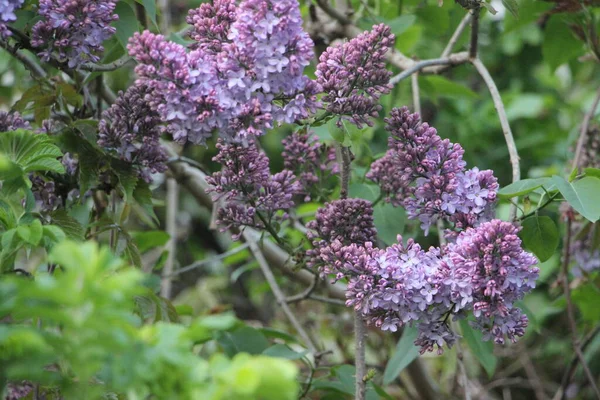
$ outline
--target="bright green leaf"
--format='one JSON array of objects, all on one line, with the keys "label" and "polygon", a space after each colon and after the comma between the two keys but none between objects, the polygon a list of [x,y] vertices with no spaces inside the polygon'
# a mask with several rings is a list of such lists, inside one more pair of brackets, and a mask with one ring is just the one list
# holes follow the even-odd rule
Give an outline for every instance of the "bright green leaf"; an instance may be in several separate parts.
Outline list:
[{"label": "bright green leaf", "polygon": [[398,342],[394,353],[388,362],[385,369],[383,379],[384,385],[387,385],[394,381],[401,371],[411,363],[415,359],[419,356],[419,348],[414,343],[418,335],[418,329],[415,327],[405,326],[401,337]]},{"label": "bright green leaf", "polygon": [[472,328],[470,325],[468,320],[464,319],[460,321],[461,331],[464,338],[473,354],[477,359],[486,371],[489,377],[492,377],[495,371],[497,364],[497,358],[494,356],[493,351],[494,346],[492,341],[483,341],[483,337],[481,332]]},{"label": "bright green leaf", "polygon": [[503,198],[510,198],[525,195],[546,184],[550,181],[550,178],[537,178],[533,179],[524,179],[510,184],[504,187],[498,191],[498,197]]},{"label": "bright green leaf", "polygon": [[600,192],[600,179],[593,177],[585,177],[572,183],[568,182],[563,178],[556,175],[552,177],[552,181],[570,205],[585,218],[593,222],[597,221],[600,217]]},{"label": "bright green leaf", "polygon": [[542,263],[547,260],[553,255],[557,248],[559,243],[559,233],[556,224],[550,217],[533,215],[522,222],[522,231],[520,232],[520,236],[525,246],[535,254]]}]

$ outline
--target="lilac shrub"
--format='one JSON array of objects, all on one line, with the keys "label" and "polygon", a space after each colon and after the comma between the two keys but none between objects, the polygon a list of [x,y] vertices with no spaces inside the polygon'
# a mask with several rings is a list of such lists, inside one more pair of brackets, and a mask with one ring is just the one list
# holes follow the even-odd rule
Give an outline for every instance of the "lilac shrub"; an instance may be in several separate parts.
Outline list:
[{"label": "lilac shrub", "polygon": [[24,0],[0,0],[0,38],[4,38],[9,37],[11,33],[6,24],[12,22],[16,21],[17,18],[15,12],[18,9],[24,4]]},{"label": "lilac shrub", "polygon": [[244,141],[263,134],[277,122],[290,123],[307,117],[315,111],[318,86],[303,74],[313,55],[313,43],[303,28],[297,0],[245,0],[236,8],[230,1],[218,1],[211,5],[205,5],[189,13],[188,22],[194,25],[190,36],[196,41],[188,53],[185,47],[168,41],[161,35],[156,35],[146,31],[133,37],[128,48],[130,53],[139,63],[136,69],[139,79],[153,89],[154,97],[150,104],[168,124],[168,128],[176,141],[203,144],[216,130],[225,140]]},{"label": "lilac shrub", "polygon": [[119,18],[114,12],[117,0],[40,0],[39,11],[42,20],[36,23],[32,29],[31,45],[41,49],[40,55],[44,61],[48,61],[54,56],[61,62],[66,62],[69,68],[76,68],[82,64],[89,62],[98,62],[104,50],[102,43],[113,35],[117,30],[109,24]]},{"label": "lilac shrub", "polygon": [[391,89],[389,82],[391,74],[385,67],[385,55],[394,42],[394,36],[388,26],[381,24],[373,27],[371,31],[363,33],[347,42],[329,48],[321,54],[316,73],[318,83],[324,93],[322,101],[326,103],[326,111],[338,117],[338,127],[342,120],[347,120],[361,128],[365,124],[369,126],[373,126],[372,118],[377,118],[381,109],[379,98],[382,94],[389,93]]}]

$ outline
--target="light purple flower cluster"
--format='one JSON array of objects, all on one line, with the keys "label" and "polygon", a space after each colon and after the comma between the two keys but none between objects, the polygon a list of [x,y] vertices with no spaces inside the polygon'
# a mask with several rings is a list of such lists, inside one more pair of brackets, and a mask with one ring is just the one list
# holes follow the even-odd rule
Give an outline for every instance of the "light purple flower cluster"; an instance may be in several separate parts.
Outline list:
[{"label": "light purple flower cluster", "polygon": [[102,43],[113,35],[117,30],[109,24],[119,18],[114,12],[117,0],[40,0],[39,10],[42,20],[35,24],[32,30],[31,44],[35,47],[44,49],[38,54],[47,62],[55,54],[59,62],[67,62],[69,68],[76,68],[83,63],[92,62],[99,62],[101,54],[104,50]]},{"label": "light purple flower cluster", "polygon": [[247,226],[259,229],[264,229],[273,222],[280,222],[288,217],[286,211],[294,206],[293,197],[300,192],[300,186],[292,172],[287,169],[272,175],[269,170],[269,162],[267,156],[257,148],[256,144],[252,141],[246,145],[237,143],[227,144],[220,141],[217,145],[219,154],[212,159],[222,165],[222,170],[207,177],[207,181],[211,187],[209,192],[213,194],[213,200],[220,205],[217,216],[217,223],[222,226],[222,230]]},{"label": "light purple flower cluster", "polygon": [[191,12],[188,21],[194,25],[192,36],[197,42],[189,54],[184,47],[147,31],[134,35],[128,47],[130,54],[140,63],[135,69],[141,80],[155,91],[150,104],[168,124],[169,129],[176,141],[203,144],[216,130],[224,139],[239,141],[262,134],[276,122],[293,122],[306,117],[315,110],[318,86],[303,75],[304,67],[308,65],[312,56],[312,41],[303,29],[297,0],[243,0],[236,9],[231,1],[219,1]]},{"label": "light purple flower cluster", "polygon": [[381,24],[373,27],[371,31],[365,32],[345,43],[331,47],[321,54],[316,73],[318,83],[325,94],[322,101],[327,103],[326,110],[330,113],[340,117],[337,122],[340,127],[342,118],[356,124],[360,129],[364,123],[369,126],[373,125],[371,118],[377,118],[381,109],[379,98],[381,94],[389,93],[391,86],[388,82],[392,73],[385,68],[385,54],[394,43],[394,36],[387,25]]},{"label": "light purple flower cluster", "polygon": [[6,38],[11,34],[6,25],[8,23],[16,21],[17,18],[15,12],[18,9],[24,4],[24,0],[0,0],[0,38]]},{"label": "light purple flower cluster", "polygon": [[113,105],[103,113],[99,126],[99,134],[98,145],[110,152],[115,154],[119,159],[132,165],[137,169],[140,176],[147,182],[151,182],[152,174],[165,171],[168,157],[164,149],[160,145],[159,141],[162,130],[160,117],[157,112],[152,110],[145,98],[152,97],[151,91],[146,85],[132,85],[125,93],[121,92]]},{"label": "light purple flower cluster", "polygon": [[318,136],[302,131],[296,131],[282,141],[284,148],[282,155],[284,162],[284,167],[295,173],[302,188],[305,201],[310,201],[312,192],[313,194],[321,182],[328,176],[339,173],[339,166],[336,161],[336,152],[334,147],[327,146],[320,142]]},{"label": "light purple flower cluster", "polygon": [[465,171],[466,162],[462,158],[464,151],[460,145],[451,143],[448,139],[441,139],[434,128],[425,123],[421,123],[419,115],[410,113],[407,107],[391,110],[390,118],[386,119],[386,128],[390,133],[389,148],[385,156],[373,163],[366,177],[378,184],[387,201],[396,206],[401,205],[406,209],[409,218],[419,219],[423,229],[427,232],[430,226],[439,218],[445,218],[455,223],[455,228],[462,229],[491,218],[498,188],[497,180],[490,170],[480,171],[476,168]]},{"label": "light purple flower cluster", "polygon": [[8,113],[9,112],[0,111],[0,132],[4,132],[13,131],[19,129],[31,129],[29,122],[25,121],[18,112],[14,112]]},{"label": "light purple flower cluster", "polygon": [[21,383],[7,382],[7,394],[4,400],[17,400],[26,398],[34,389],[34,385],[30,382],[26,381],[22,381]]},{"label": "light purple flower cluster", "polygon": [[539,270],[534,266],[537,262],[534,256],[523,251],[520,240],[517,235],[519,229],[510,223],[497,220],[492,220],[460,233],[455,242],[442,249],[431,247],[427,252],[411,239],[404,246],[399,236],[398,243],[383,250],[373,248],[371,242],[344,244],[335,240],[320,257],[328,263],[321,271],[349,279],[346,304],[361,312],[367,321],[384,330],[397,331],[400,326],[418,324],[419,334],[415,344],[421,347],[421,352],[437,350],[441,354],[444,345],[452,346],[456,339],[448,324],[448,318],[463,318],[469,310],[475,318],[474,326],[483,332],[485,341],[493,338],[497,343],[504,343],[505,338],[514,341],[524,333],[528,318],[514,304],[534,288]]}]

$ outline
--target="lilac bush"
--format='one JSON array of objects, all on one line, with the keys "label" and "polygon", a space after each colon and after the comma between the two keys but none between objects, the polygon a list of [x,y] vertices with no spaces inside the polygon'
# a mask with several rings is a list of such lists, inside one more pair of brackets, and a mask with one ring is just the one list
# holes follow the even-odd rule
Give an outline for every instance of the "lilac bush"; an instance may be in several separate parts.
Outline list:
[{"label": "lilac bush", "polygon": [[48,61],[54,56],[61,62],[66,62],[69,68],[76,68],[84,63],[90,62],[94,63],[99,61],[101,55],[104,50],[102,43],[113,35],[117,30],[109,24],[119,18],[114,12],[116,0],[40,0],[39,11],[42,20],[36,23],[32,30],[31,44],[35,47],[41,49],[39,54],[44,61]]}]

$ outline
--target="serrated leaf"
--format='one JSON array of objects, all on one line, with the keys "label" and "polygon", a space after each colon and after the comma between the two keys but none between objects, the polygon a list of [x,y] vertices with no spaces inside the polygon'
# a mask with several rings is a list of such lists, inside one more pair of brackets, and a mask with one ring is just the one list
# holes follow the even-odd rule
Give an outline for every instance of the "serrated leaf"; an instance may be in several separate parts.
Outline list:
[{"label": "serrated leaf", "polygon": [[507,10],[516,18],[518,18],[519,17],[518,12],[518,4],[516,0],[502,0],[502,3]]},{"label": "serrated leaf", "polygon": [[53,225],[46,225],[44,226],[43,227],[43,233],[44,237],[48,237],[51,241],[57,243],[62,241],[66,239],[66,236],[62,229],[57,226]]},{"label": "serrated leaf", "polygon": [[10,205],[4,201],[0,200],[0,222],[5,230],[10,230],[16,226],[16,217],[14,212]]},{"label": "serrated leaf", "polygon": [[522,229],[519,235],[527,249],[531,250],[538,258],[542,262],[550,259],[558,247],[559,241],[559,233],[556,225],[550,217],[546,216],[539,216],[535,215],[525,219],[522,223]]},{"label": "serrated leaf", "polygon": [[82,225],[74,218],[68,214],[63,210],[58,210],[51,213],[50,215],[52,223],[60,228],[66,234],[68,238],[78,241],[84,241],[84,229]]},{"label": "serrated leaf", "polygon": [[546,177],[547,178],[524,179],[510,184],[504,187],[498,191],[498,197],[503,198],[509,198],[521,196],[527,194],[544,185],[548,183],[551,179]]},{"label": "serrated leaf", "polygon": [[483,341],[483,337],[482,333],[475,329],[470,325],[468,320],[464,319],[460,320],[461,332],[471,351],[486,371],[489,377],[492,377],[495,371],[497,364],[497,359],[493,353],[493,341]]},{"label": "serrated leaf", "polygon": [[559,176],[553,176],[552,181],[570,205],[585,218],[592,222],[596,222],[600,217],[600,203],[598,200],[600,197],[600,179],[591,176],[583,178],[572,183]]},{"label": "serrated leaf", "polygon": [[398,342],[394,353],[388,362],[384,371],[383,382],[384,385],[388,385],[395,380],[400,373],[405,368],[415,359],[419,356],[419,348],[414,343],[418,335],[418,329],[415,327],[405,326],[401,337]]},{"label": "serrated leaf", "polygon": [[41,171],[52,172],[65,175],[66,171],[63,164],[59,161],[55,159],[48,158],[44,158],[28,164],[24,171],[29,172]]}]

